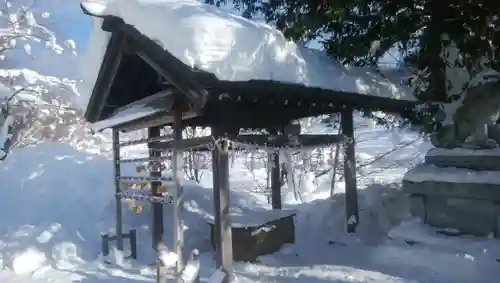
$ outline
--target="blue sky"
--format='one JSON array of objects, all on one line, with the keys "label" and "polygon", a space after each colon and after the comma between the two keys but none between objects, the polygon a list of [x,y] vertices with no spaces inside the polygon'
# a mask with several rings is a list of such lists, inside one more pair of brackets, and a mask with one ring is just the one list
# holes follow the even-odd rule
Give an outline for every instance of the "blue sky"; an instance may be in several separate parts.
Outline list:
[{"label": "blue sky", "polygon": [[[67,39],[71,39],[76,42],[77,50],[80,54],[85,51],[90,32],[91,24],[91,18],[85,15],[81,12],[78,0],[35,0],[32,10],[39,22],[55,32],[60,45]],[[36,59],[26,56],[22,50],[17,50],[11,55],[13,62],[4,62],[4,68],[26,68],[33,69],[47,75],[62,76],[66,76],[72,78],[78,77],[81,72],[81,67],[78,63],[79,58],[71,55],[69,53],[59,56],[46,51],[41,45],[33,44],[33,53]],[[50,12],[50,17],[46,19],[39,17],[44,12]],[[16,0],[13,4],[22,3],[31,3],[26,0]]]}]

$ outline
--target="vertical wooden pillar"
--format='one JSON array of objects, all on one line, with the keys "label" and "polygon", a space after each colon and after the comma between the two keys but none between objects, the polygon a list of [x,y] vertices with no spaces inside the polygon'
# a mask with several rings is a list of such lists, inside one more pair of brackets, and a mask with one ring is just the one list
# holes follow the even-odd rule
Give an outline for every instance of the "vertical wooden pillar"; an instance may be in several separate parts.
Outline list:
[{"label": "vertical wooden pillar", "polygon": [[[157,250],[158,246],[162,240],[164,231],[163,226],[163,203],[152,203],[152,249]],[[161,152],[158,149],[157,142],[148,143],[149,151],[149,157],[152,159],[156,159],[161,156]],[[149,173],[150,177],[161,177],[161,167],[156,165],[155,161],[149,161],[150,168]],[[161,190],[160,192],[161,182],[159,181],[151,181],[150,184],[153,196],[161,196]],[[160,127],[149,127],[148,130],[148,139],[154,138],[160,136]]]},{"label": "vertical wooden pillar", "polygon": [[280,164],[279,151],[276,151],[269,156],[272,157],[271,176],[271,192],[272,208],[275,209],[282,209],[281,190],[281,179],[280,168],[281,168]]},{"label": "vertical wooden pillar", "polygon": [[115,229],[117,244],[117,250],[124,251],[123,236],[122,208],[121,199],[118,195],[121,190],[119,178],[121,173],[120,170],[120,149],[119,142],[120,144],[119,134],[119,130],[113,127],[112,132],[112,148],[114,168],[115,192]]},{"label": "vertical wooden pillar", "polygon": [[343,109],[341,116],[341,120],[342,132],[344,140],[343,144],[344,158],[344,167],[345,189],[345,201],[347,224],[347,229],[348,233],[353,233],[356,231],[356,227],[359,223],[358,202],[356,179],[355,147],[354,132],[353,109],[349,107]]},{"label": "vertical wooden pillar", "polygon": [[174,209],[173,213],[174,219],[174,223],[173,232],[174,230],[173,245],[174,253],[178,254],[178,260],[176,266],[176,282],[182,283],[180,276],[184,268],[183,250],[184,244],[184,223],[183,214],[184,206],[183,178],[183,160],[182,137],[182,111],[175,111],[173,127],[174,135],[173,166],[175,186],[173,199]]},{"label": "vertical wooden pillar", "polygon": [[[216,258],[216,265],[218,269],[222,265],[221,258],[222,260],[220,240],[221,239],[220,232],[220,222],[221,224],[220,213],[219,182],[219,151],[217,148],[218,144],[214,143],[214,148],[212,152],[212,161],[213,183],[213,194],[214,216],[214,238]],[[213,132],[214,130],[212,129],[212,133],[215,139],[217,137]]]},{"label": "vertical wooden pillar", "polygon": [[[226,274],[226,278],[225,282],[230,282],[234,281],[233,264],[232,237],[231,229],[230,202],[229,171],[229,158],[228,145],[227,141],[218,141],[213,152],[213,173],[215,212],[215,229],[216,245],[217,267],[223,270]],[[213,134],[216,139],[222,137],[221,132],[217,129],[212,128]]]}]

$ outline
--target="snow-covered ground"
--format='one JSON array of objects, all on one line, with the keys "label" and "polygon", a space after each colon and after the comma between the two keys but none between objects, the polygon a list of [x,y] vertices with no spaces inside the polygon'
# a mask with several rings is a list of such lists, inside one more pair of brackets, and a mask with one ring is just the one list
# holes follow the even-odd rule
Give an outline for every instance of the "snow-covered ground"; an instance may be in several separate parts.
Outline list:
[{"label": "snow-covered ground", "polygon": [[[276,254],[260,257],[258,263],[235,263],[235,271],[241,282],[341,282],[462,283],[490,283],[500,276],[499,262],[500,246],[496,240],[483,238],[446,237],[408,217],[408,205],[399,190],[402,176],[409,166],[418,162],[429,146],[420,139],[412,144],[361,168],[359,180],[361,217],[357,236],[350,236],[345,233],[343,183],[338,181],[334,198],[329,200],[328,174],[308,184],[302,184],[303,204],[293,200],[288,195],[286,207],[297,211],[296,222],[297,244],[286,246]],[[138,261],[127,261],[122,265],[104,263],[100,257],[100,233],[113,227],[114,209],[112,167],[107,144],[99,151],[78,150],[67,144],[45,142],[34,146],[14,150],[6,161],[0,164],[0,265],[0,281],[5,282],[81,282],[90,283],[113,282],[154,282],[154,273],[148,266],[153,260],[148,229],[150,218],[148,210],[136,214],[126,209],[124,226],[138,228],[139,256]],[[186,187],[186,249],[198,248],[201,252],[203,283],[214,270],[213,252],[209,244],[208,226],[204,220],[212,214],[210,171],[205,171],[200,185],[189,183]],[[231,170],[232,208],[236,213],[250,212],[269,208],[266,197],[255,191],[255,179],[263,178],[264,170],[258,169],[251,175],[241,156],[236,158]],[[360,118],[357,123],[365,122],[363,127],[359,127],[357,153],[360,163],[367,163],[401,142],[413,141],[418,135],[401,132],[390,132],[370,124]],[[165,205],[166,242],[170,242],[171,206]],[[125,153],[129,158],[145,151],[139,147],[133,147]],[[123,169],[131,175],[136,174],[134,165]]]},{"label": "snow-covered ground", "polygon": [[[345,234],[344,182],[337,181],[332,198],[330,187],[331,174],[313,177],[329,166],[327,161],[315,171],[305,175],[299,183],[300,202],[290,189],[284,188],[285,208],[296,211],[296,243],[285,247],[275,254],[260,257],[256,263],[235,263],[235,271],[240,282],[363,283],[492,283],[500,278],[500,247],[498,240],[472,237],[447,237],[409,217],[407,200],[400,190],[402,177],[407,170],[420,162],[430,146],[415,133],[400,130],[386,130],[358,117],[356,121],[356,152],[358,163],[358,182],[360,206],[360,222],[357,235]],[[56,116],[61,121],[40,125],[24,147],[14,149],[6,160],[0,163],[0,282],[17,283],[77,282],[90,283],[121,282],[154,282],[154,272],[149,266],[154,260],[149,232],[150,212],[147,205],[141,213],[134,213],[125,202],[124,229],[136,228],[138,232],[138,260],[106,264],[100,254],[100,233],[109,231],[114,225],[114,185],[109,136],[105,133],[93,138],[76,112],[67,116],[53,114],[62,109],[51,108],[45,111],[50,118]],[[148,1],[130,0],[129,3],[163,2],[168,4],[165,9],[182,2],[188,12],[206,10],[213,12],[202,22],[193,16],[177,21],[173,12],[166,18],[163,13],[160,18],[174,20],[174,26],[188,32],[169,33],[186,35],[180,48],[172,51],[178,53],[193,40],[206,39],[213,43],[201,41],[201,47],[218,47],[205,49],[205,55],[225,55],[220,58],[196,57],[208,71],[222,64],[236,65],[222,58],[229,54],[217,52],[225,48],[239,58],[239,80],[245,80],[255,75],[253,70],[242,67],[255,65],[255,61],[227,48],[234,43],[212,32],[222,30],[236,38],[252,38],[252,44],[237,41],[249,54],[258,53],[267,58],[280,50],[283,56],[297,59],[288,66],[286,60],[276,62],[272,73],[264,64],[258,65],[262,79],[273,79],[272,74],[303,74],[300,81],[295,75],[281,80],[326,87],[332,76],[322,79],[319,74],[327,75],[326,71],[314,71],[321,60],[305,61],[309,52],[287,41],[271,27],[249,22],[239,17],[228,18],[212,8],[198,9],[199,3],[192,1]],[[213,215],[211,171],[204,169],[200,184],[186,182],[185,242],[187,251],[197,247],[201,253],[201,276],[204,283],[216,268],[210,244],[207,221]],[[231,164],[231,210],[248,221],[259,211],[268,210],[267,197],[257,190],[258,184],[265,184],[266,173],[261,164],[250,172],[243,153],[239,153]],[[39,85],[49,91],[42,96],[27,97],[40,104],[85,105],[86,96],[76,97],[75,82],[40,76],[28,70],[0,71],[0,83],[12,82],[16,85]],[[165,204],[166,243],[171,243],[172,207]],[[243,36],[234,29],[239,25],[255,31],[255,35],[268,35],[268,41]],[[132,147],[121,153],[129,158],[144,157],[145,147]],[[116,0],[113,13],[132,18],[137,11],[124,9]],[[302,128],[317,133],[337,131],[315,123]],[[123,175],[137,175],[135,165],[122,168]],[[220,23],[219,29],[206,29],[203,25],[213,22]],[[334,67],[347,74],[354,71],[332,63]],[[267,49],[254,45],[260,42],[268,42]],[[64,141],[58,143],[49,141],[37,143],[40,139]],[[229,79],[225,73],[217,73],[222,79]],[[136,26],[146,25],[148,21],[139,21]],[[62,94],[58,88],[62,85],[66,87]],[[2,97],[9,93],[0,88]],[[231,68],[218,68],[222,70],[235,71]],[[202,32],[190,37],[186,36],[195,32]],[[359,90],[363,85],[353,84]]]}]

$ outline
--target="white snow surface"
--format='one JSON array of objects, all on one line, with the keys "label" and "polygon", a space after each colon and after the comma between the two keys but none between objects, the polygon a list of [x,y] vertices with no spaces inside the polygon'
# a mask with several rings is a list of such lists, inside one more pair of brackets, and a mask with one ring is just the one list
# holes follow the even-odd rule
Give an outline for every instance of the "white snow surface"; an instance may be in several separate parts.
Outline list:
[{"label": "white snow surface", "polygon": [[[212,5],[205,4],[195,0],[134,0],[108,1],[102,5],[92,5],[96,2],[102,3],[107,1],[88,0],[83,2],[98,15],[111,15],[119,17],[151,39],[159,41],[163,47],[188,66],[198,68],[214,74],[221,80],[234,81],[263,80],[284,82],[338,91],[412,101],[416,100],[409,88],[389,80],[373,70],[347,67],[317,50],[309,49],[287,40],[280,31],[268,25],[256,22],[231,14]],[[106,43],[106,33],[99,30],[96,22],[91,39],[99,43],[90,45],[89,60],[93,62],[88,68],[88,85],[93,85],[99,67],[98,58],[102,58],[104,42]]]},{"label": "white snow surface", "polygon": [[[422,142],[417,142],[371,164],[378,156],[396,143],[414,140],[418,135],[402,132],[388,132],[356,118],[357,155],[363,165],[358,172],[360,219],[357,235],[345,234],[345,207],[343,182],[338,181],[333,198],[327,200],[330,178],[319,178],[314,181],[316,187],[303,190],[303,202],[292,201],[288,190],[284,188],[284,208],[295,212],[296,244],[283,247],[278,253],[260,257],[257,263],[235,262],[235,271],[239,282],[263,283],[268,282],[404,283],[492,283],[500,276],[497,260],[500,254],[499,241],[482,238],[442,236],[419,222],[408,218],[408,206],[405,195],[400,190],[401,178],[411,164],[419,162],[429,146]],[[154,282],[154,270],[148,266],[154,261],[155,255],[151,248],[150,221],[150,208],[146,203],[137,201],[145,207],[141,213],[133,213],[124,202],[124,229],[137,228],[139,260],[117,259],[110,264],[104,264],[100,255],[100,233],[112,230],[114,220],[113,165],[105,148],[98,154],[76,149],[66,144],[52,143],[41,143],[35,146],[17,149],[0,166],[0,281],[12,283],[82,282],[91,283],[120,282]],[[211,171],[204,170],[200,186],[190,181],[185,182],[185,250],[199,249],[201,282],[206,282],[216,270],[209,238],[207,218],[213,214]],[[266,170],[260,164],[252,174],[245,165],[244,153],[236,157],[230,168],[231,209],[245,214],[254,220],[270,207],[265,196],[256,191],[256,181],[261,182]],[[172,205],[164,205],[165,241],[168,245],[172,242]],[[144,157],[147,147],[133,146],[123,150],[122,155],[129,157]],[[123,164],[122,175],[137,175],[134,164]],[[329,131],[313,124],[309,129],[314,132]]]}]

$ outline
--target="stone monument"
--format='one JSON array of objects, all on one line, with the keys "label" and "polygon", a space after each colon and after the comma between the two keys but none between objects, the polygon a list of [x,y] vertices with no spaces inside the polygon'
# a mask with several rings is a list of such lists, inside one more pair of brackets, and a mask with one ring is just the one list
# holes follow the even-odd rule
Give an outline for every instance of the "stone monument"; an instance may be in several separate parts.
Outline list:
[{"label": "stone monument", "polygon": [[445,126],[431,137],[431,142],[435,147],[428,152],[425,157],[425,162],[408,171],[403,180],[403,190],[409,194],[412,214],[418,217],[425,223],[438,228],[452,228],[456,233],[485,236],[490,235],[500,238],[500,128],[497,124],[500,114],[500,82],[497,78],[486,82],[478,84],[467,89],[460,106],[456,110],[453,116],[453,123]]}]

